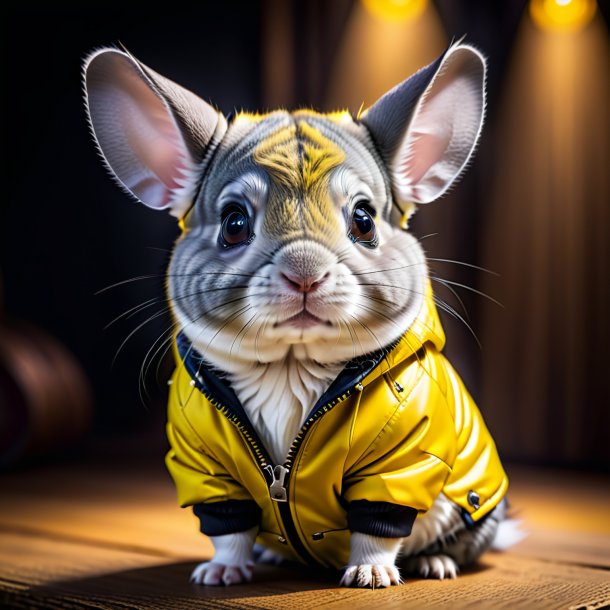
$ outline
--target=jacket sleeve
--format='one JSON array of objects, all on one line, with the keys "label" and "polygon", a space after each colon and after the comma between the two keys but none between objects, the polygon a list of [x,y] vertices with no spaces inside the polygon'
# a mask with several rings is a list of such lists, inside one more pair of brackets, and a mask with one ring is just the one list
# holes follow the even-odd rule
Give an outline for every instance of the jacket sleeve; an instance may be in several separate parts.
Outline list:
[{"label": "jacket sleeve", "polygon": [[[409,393],[394,409],[382,430],[362,455],[347,471],[344,480],[343,496],[350,504],[348,511],[355,506],[362,506],[362,501],[366,500],[370,503],[384,502],[401,507],[408,507],[416,512],[429,510],[451,471],[450,465],[455,451],[455,439],[452,433],[453,423],[444,399],[430,375],[422,374]],[[372,403],[376,402],[375,397],[371,397]],[[411,512],[412,520],[416,516]]]},{"label": "jacket sleeve", "polygon": [[192,427],[178,402],[170,396],[167,432],[170,448],[166,456],[166,465],[176,485],[179,503],[182,507],[193,506],[195,513],[201,521],[201,531],[208,535],[219,535],[246,530],[258,524],[260,519],[260,510],[246,489],[237,482],[218,461],[214,459]]}]

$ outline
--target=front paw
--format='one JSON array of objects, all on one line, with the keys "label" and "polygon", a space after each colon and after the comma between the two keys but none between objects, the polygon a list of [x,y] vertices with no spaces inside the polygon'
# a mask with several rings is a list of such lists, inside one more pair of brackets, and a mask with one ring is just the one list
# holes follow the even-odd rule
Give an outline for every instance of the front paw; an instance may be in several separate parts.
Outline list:
[{"label": "front paw", "polygon": [[398,569],[392,565],[362,564],[348,566],[340,582],[340,586],[350,587],[369,588],[373,589],[387,587],[394,585],[398,585],[402,583]]},{"label": "front paw", "polygon": [[251,581],[253,572],[254,563],[249,561],[241,565],[227,565],[212,561],[199,564],[192,573],[189,582],[201,585],[233,585]]}]

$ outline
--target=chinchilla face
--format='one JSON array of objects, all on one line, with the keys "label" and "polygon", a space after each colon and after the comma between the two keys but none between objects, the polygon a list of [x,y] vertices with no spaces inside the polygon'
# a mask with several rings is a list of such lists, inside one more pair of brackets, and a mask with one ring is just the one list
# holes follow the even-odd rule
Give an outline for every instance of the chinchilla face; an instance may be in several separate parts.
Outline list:
[{"label": "chinchilla face", "polygon": [[282,359],[291,351],[295,358],[337,363],[387,346],[407,331],[422,305],[427,283],[426,261],[419,243],[406,229],[406,220],[416,204],[428,203],[444,193],[466,165],[480,133],[484,106],[484,63],[478,51],[456,44],[435,62],[386,94],[357,119],[347,113],[319,114],[311,111],[275,112],[265,115],[238,114],[230,123],[202,100],[159,75],[122,51],[111,49],[96,52],[86,62],[87,101],[91,125],[108,166],[127,190],[151,208],[167,208],[181,220],[184,230],[175,247],[168,273],[168,293],[176,321],[198,350],[217,365],[227,367],[231,361],[268,362]]},{"label": "chinchilla face", "polygon": [[304,111],[295,113],[278,112],[262,117],[240,115],[232,122],[212,162],[200,194],[186,221],[186,231],[176,245],[169,272],[169,294],[178,321],[198,347],[207,350],[226,347],[253,361],[281,359],[291,347],[303,358],[308,357],[320,362],[342,360],[380,349],[405,332],[421,304],[426,278],[425,259],[416,239],[396,225],[389,176],[365,126],[345,114],[326,116]]}]

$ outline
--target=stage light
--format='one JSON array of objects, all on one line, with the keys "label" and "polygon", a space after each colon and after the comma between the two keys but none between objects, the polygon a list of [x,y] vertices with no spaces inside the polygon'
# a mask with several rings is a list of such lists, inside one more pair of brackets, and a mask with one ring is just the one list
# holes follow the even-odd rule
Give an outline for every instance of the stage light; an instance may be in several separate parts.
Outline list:
[{"label": "stage light", "polygon": [[529,7],[531,17],[538,27],[544,30],[553,31],[573,31],[581,29],[591,21],[596,11],[596,4],[595,0],[531,0]]},{"label": "stage light", "polygon": [[375,17],[388,21],[395,22],[403,22],[416,18],[423,13],[427,5],[427,0],[361,0],[363,5],[368,12]]},{"label": "stage light", "polygon": [[362,104],[366,107],[388,90],[421,67],[433,60],[444,51],[448,42],[442,24],[433,4],[423,0],[361,0],[354,4],[336,55],[332,62],[324,106],[328,109],[349,108],[355,116]]}]

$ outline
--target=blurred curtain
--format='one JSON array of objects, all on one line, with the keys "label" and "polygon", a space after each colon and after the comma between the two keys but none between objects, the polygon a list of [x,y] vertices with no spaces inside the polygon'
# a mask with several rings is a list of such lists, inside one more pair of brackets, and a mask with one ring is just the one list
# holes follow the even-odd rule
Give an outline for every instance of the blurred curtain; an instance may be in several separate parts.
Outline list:
[{"label": "blurred curtain", "polygon": [[485,308],[483,324],[483,401],[487,406],[487,418],[503,454],[517,459],[610,468],[610,394],[609,390],[610,308],[610,86],[610,47],[605,24],[599,19],[576,33],[541,32],[526,18],[513,49],[513,61],[504,86],[503,107],[496,122],[495,153],[485,160],[491,184],[488,216],[484,233],[484,265],[501,273],[501,279],[490,280],[487,289],[505,305],[505,309]]}]

